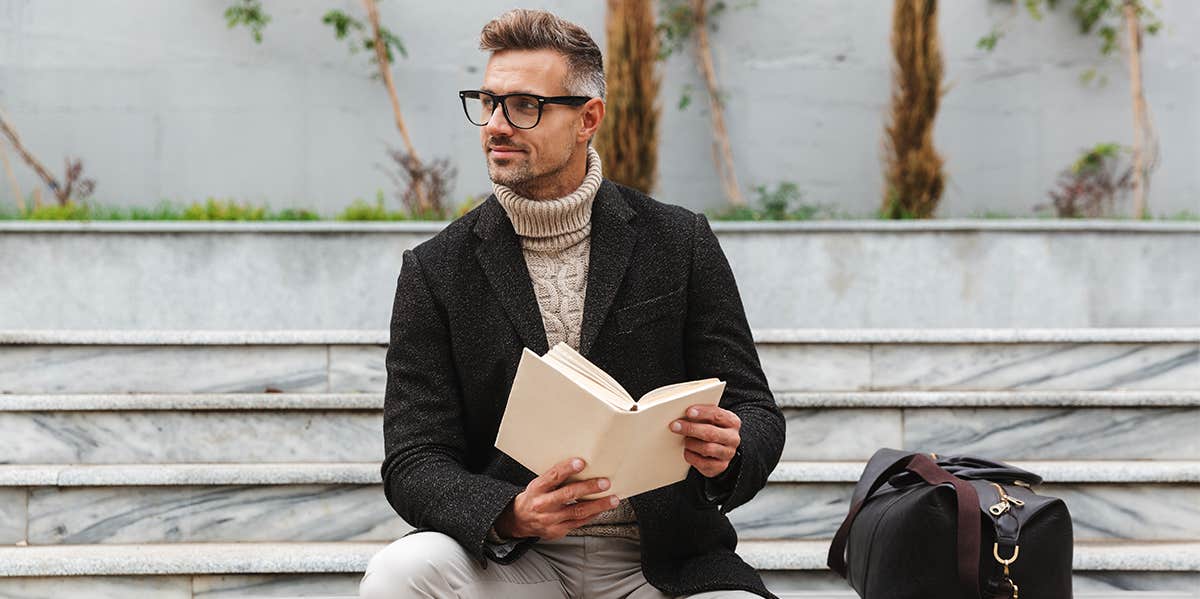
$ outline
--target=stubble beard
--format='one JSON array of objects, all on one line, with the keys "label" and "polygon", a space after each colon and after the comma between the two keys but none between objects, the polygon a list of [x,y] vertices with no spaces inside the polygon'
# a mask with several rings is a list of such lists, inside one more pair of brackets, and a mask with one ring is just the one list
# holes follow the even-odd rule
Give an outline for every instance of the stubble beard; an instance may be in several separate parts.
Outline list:
[{"label": "stubble beard", "polygon": [[509,188],[522,197],[531,198],[537,197],[542,189],[553,184],[552,179],[567,168],[574,155],[574,144],[568,145],[565,157],[560,163],[540,173],[533,168],[528,154],[516,159],[505,159],[499,163],[488,154],[486,159],[490,181]]}]

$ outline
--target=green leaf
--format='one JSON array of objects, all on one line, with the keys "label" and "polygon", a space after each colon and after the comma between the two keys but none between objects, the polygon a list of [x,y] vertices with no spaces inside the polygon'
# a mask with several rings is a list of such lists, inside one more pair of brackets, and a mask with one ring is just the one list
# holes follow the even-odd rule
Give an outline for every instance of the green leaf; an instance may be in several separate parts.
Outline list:
[{"label": "green leaf", "polygon": [[1001,34],[998,29],[993,29],[993,31],[979,39],[976,44],[977,48],[989,52],[993,52],[1001,36]]},{"label": "green leaf", "polygon": [[[380,34],[389,48],[395,47],[402,57],[408,58],[407,50],[399,37],[389,30],[381,26],[380,29]],[[389,61],[392,57],[390,51],[389,53]]]},{"label": "green leaf", "polygon": [[261,43],[263,37],[262,32],[266,25],[270,22],[271,18],[262,8],[260,0],[243,0],[226,8],[224,15],[227,23],[227,27],[231,29],[239,25],[244,25],[248,27],[256,43]]}]

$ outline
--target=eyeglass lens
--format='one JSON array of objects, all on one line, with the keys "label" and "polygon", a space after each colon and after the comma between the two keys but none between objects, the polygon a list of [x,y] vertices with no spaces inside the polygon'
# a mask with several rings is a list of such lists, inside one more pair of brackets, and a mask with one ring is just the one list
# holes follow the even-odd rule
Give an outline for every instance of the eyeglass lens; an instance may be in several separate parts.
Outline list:
[{"label": "eyeglass lens", "polygon": [[[515,127],[522,128],[529,128],[535,126],[539,119],[539,103],[534,95],[519,94],[506,97],[504,101],[510,123]],[[475,92],[469,92],[464,95],[464,101],[467,115],[473,124],[480,126],[485,125],[494,114],[496,107],[492,96]]]}]

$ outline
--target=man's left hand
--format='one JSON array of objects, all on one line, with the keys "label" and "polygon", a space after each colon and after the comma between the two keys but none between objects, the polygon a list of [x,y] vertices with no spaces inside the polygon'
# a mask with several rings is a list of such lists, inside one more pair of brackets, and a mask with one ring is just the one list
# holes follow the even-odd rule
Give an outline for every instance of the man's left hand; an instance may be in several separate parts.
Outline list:
[{"label": "man's left hand", "polygon": [[725,472],[729,465],[740,443],[740,418],[732,412],[716,406],[704,405],[695,405],[688,409],[683,419],[672,421],[670,428],[673,432],[684,436],[684,459],[706,477],[713,478]]}]

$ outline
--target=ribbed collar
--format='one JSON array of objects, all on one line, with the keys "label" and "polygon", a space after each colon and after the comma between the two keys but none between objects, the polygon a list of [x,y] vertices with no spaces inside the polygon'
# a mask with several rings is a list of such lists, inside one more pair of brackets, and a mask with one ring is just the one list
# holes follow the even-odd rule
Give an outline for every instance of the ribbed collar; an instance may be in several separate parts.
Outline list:
[{"label": "ribbed collar", "polygon": [[592,206],[597,191],[602,181],[601,161],[598,152],[589,145],[587,151],[587,172],[580,186],[570,194],[556,199],[534,200],[520,196],[509,187],[493,182],[493,190],[498,201],[508,216],[520,240],[522,248],[540,251],[560,250],[571,246],[590,235]]}]

